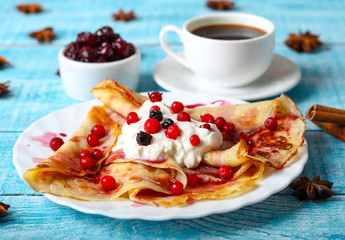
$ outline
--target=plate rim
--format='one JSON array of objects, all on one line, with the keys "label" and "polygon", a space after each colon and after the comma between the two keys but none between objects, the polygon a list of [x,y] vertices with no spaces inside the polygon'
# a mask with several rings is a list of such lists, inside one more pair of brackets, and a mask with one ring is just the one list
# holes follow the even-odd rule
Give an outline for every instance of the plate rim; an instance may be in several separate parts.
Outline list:
[{"label": "plate rim", "polygon": [[[231,199],[213,200],[206,200],[201,202],[216,202],[223,201],[227,202],[233,199],[240,198],[251,193],[256,189],[265,190],[260,197],[258,197],[244,201],[234,207],[230,205],[226,208],[206,210],[198,213],[189,213],[186,210],[184,214],[156,215],[137,214],[135,215],[132,214],[128,215],[119,213],[115,214],[109,211],[105,211],[88,208],[84,208],[73,202],[86,202],[73,199],[71,203],[71,198],[62,197],[47,193],[42,194],[53,202],[60,205],[69,207],[83,213],[100,215],[112,218],[121,219],[137,219],[155,221],[162,221],[176,219],[190,219],[203,217],[214,214],[218,214],[230,212],[237,210],[245,206],[251,205],[262,201],[287,187],[291,181],[301,174],[308,159],[308,149],[306,140],[304,138],[304,142],[303,146],[306,148],[306,152],[294,163],[291,166],[298,163],[297,168],[299,165],[298,171],[291,175],[286,176],[290,178],[286,182],[273,190],[269,191],[267,188],[260,186],[254,190]],[[68,109],[73,108],[78,108],[78,106],[84,105],[91,109],[92,106],[102,104],[99,100],[95,99],[84,102],[73,104],[69,106],[50,113],[30,124],[19,136],[13,148],[13,164],[15,167],[20,178],[27,184],[23,178],[21,171],[20,161],[18,161],[18,147],[23,138],[35,127],[35,125],[57,114],[61,114]],[[236,101],[244,103],[246,102],[239,99],[223,97],[218,97],[218,98],[229,101]],[[168,94],[172,96],[180,94],[175,92],[168,92],[163,94]],[[206,95],[192,93],[193,97]],[[209,99],[217,97],[215,96],[211,95],[207,95]],[[290,166],[277,171],[286,171]],[[127,200],[130,204],[135,202]],[[255,184],[260,185],[261,181]],[[205,101],[205,99],[200,99],[201,101]],[[188,208],[189,205],[182,208]],[[103,201],[96,201],[99,203]],[[175,207],[180,209],[182,207]],[[199,203],[197,202],[193,204]]]}]

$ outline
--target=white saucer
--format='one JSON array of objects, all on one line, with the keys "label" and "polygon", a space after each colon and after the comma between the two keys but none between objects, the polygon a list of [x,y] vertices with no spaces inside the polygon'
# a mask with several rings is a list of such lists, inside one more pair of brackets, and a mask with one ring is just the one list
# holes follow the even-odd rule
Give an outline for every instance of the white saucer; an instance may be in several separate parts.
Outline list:
[{"label": "white saucer", "polygon": [[[275,54],[269,68],[265,74],[249,85],[235,88],[220,88],[208,85],[199,80],[197,76],[191,71],[168,56],[160,61],[156,66],[153,73],[154,78],[158,85],[167,90],[177,92],[182,92],[205,93],[219,96],[236,98],[244,100],[255,100],[275,96],[285,92],[297,85],[301,78],[301,72],[298,66],[288,59],[279,55]],[[177,54],[183,55],[183,51]]]}]

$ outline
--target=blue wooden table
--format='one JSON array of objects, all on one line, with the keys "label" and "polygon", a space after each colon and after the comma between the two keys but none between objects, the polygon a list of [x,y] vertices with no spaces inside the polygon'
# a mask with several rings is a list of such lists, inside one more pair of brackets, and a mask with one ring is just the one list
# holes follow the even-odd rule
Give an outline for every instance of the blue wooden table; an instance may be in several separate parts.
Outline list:
[{"label": "blue wooden table", "polygon": [[[155,222],[139,220],[119,220],[96,215],[88,215],[54,203],[29,188],[18,175],[12,163],[13,147],[18,137],[30,124],[51,112],[71,105],[78,102],[65,95],[60,78],[54,74],[58,68],[57,56],[59,49],[76,38],[77,33],[84,31],[93,31],[105,25],[111,26],[127,40],[139,46],[142,56],[139,91],[163,90],[154,82],[152,74],[155,65],[166,56],[159,44],[158,37],[160,29],[167,24],[182,26],[183,22],[194,16],[214,12],[205,6],[205,0],[148,0],[144,1],[112,0],[95,1],[91,0],[76,0],[72,1],[54,0],[40,1],[44,8],[42,13],[27,16],[15,9],[15,5],[23,1],[11,0],[3,0],[0,4],[0,54],[8,59],[12,66],[0,70],[0,83],[11,79],[10,86],[11,93],[0,99],[0,200],[11,205],[9,215],[0,219],[0,239],[31,239],[37,237],[44,239],[79,239],[83,238],[112,239],[263,239],[345,239],[345,157],[345,144],[327,134],[308,121],[305,137],[308,141],[310,158],[301,175],[309,177],[317,175],[334,183],[333,189],[336,194],[326,201],[300,201],[291,195],[292,190],[287,188],[264,201],[226,214],[213,215],[198,219]],[[286,93],[297,103],[304,114],[308,107],[316,103],[345,109],[345,0],[320,0],[316,1],[286,0],[267,1],[234,0],[235,8],[230,11],[253,13],[270,19],[276,26],[276,38],[275,53],[287,57],[298,65],[302,72],[301,82],[294,88]],[[284,41],[290,32],[297,32],[309,30],[318,35],[325,45],[319,50],[309,54],[295,52],[285,46]],[[41,44],[27,35],[31,32],[49,26],[53,27],[58,37],[51,44]],[[136,20],[128,22],[116,22],[111,19],[111,14],[120,8],[126,11],[134,10],[137,16]],[[176,36],[171,36],[170,41],[178,51],[182,48]]]}]

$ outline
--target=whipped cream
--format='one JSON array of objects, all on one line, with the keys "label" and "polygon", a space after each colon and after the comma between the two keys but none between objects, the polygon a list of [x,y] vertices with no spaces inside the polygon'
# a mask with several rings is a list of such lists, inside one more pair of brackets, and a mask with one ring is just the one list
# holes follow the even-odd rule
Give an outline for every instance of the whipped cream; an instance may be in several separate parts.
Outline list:
[{"label": "whipped cream", "polygon": [[[211,130],[199,127],[205,123],[193,120],[190,122],[177,121],[177,114],[173,114],[168,106],[162,102],[156,102],[152,103],[149,99],[142,106],[137,113],[139,118],[138,122],[128,125],[126,122],[122,129],[122,133],[118,139],[118,147],[122,147],[125,154],[126,158],[143,159],[150,161],[166,158],[168,156],[172,157],[181,167],[194,168],[200,164],[203,154],[211,150],[219,147],[222,143],[222,135],[218,129],[214,124],[210,124]],[[149,117],[149,112],[152,106],[159,106],[163,116],[161,123],[168,118],[172,119],[176,125],[180,128],[181,132],[179,137],[175,140],[166,137],[165,133],[166,129],[162,128],[158,133],[151,134],[152,138],[151,143],[146,146],[139,145],[136,140],[137,133],[144,130],[144,123]],[[201,141],[199,145],[195,146],[192,145],[189,140],[192,135],[198,135]]]}]

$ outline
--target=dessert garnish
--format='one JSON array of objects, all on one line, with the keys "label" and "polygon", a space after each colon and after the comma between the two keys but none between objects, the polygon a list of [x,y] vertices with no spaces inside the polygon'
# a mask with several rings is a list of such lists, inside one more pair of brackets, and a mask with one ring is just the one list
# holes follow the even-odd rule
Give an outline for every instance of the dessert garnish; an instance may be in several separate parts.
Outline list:
[{"label": "dessert garnish", "polygon": [[150,134],[143,131],[141,131],[137,134],[136,139],[137,143],[140,145],[146,146],[149,145],[152,139],[152,136]]},{"label": "dessert garnish", "polygon": [[9,93],[11,91],[8,89],[9,85],[9,81],[2,83],[0,83],[0,97],[1,97]]},{"label": "dessert garnish", "polygon": [[0,217],[6,217],[4,216],[8,215],[9,212],[7,211],[9,208],[11,206],[5,203],[0,201]]},{"label": "dessert garnish", "polygon": [[1,56],[0,57],[0,69],[8,65],[9,65],[9,63],[5,57]]},{"label": "dessert garnish", "polygon": [[291,33],[289,34],[289,38],[285,40],[285,44],[292,49],[298,52],[310,52],[320,47],[323,43],[318,39],[318,35],[311,34],[309,31],[304,32],[306,33],[299,32],[299,34]]},{"label": "dessert garnish", "polygon": [[316,176],[311,180],[306,177],[301,177],[300,180],[294,182],[289,185],[294,191],[292,194],[293,195],[300,200],[304,200],[309,199],[313,200],[320,199],[325,199],[330,197],[334,195],[334,192],[331,190],[333,183],[326,180],[320,180],[320,176]]},{"label": "dessert garnish", "polygon": [[127,42],[122,39],[118,33],[114,33],[113,29],[107,26],[104,26],[96,31],[95,33],[87,32],[83,32],[79,33],[76,40],[65,47],[64,54],[66,57],[76,61],[97,63],[117,61],[129,57],[135,53],[135,49],[133,44]]},{"label": "dessert garnish", "polygon": [[101,182],[102,188],[107,191],[110,191],[115,189],[116,187],[116,181],[114,177],[108,175],[103,177],[102,176]]},{"label": "dessert garnish", "polygon": [[51,139],[50,142],[50,147],[53,151],[57,151],[64,143],[63,139],[59,137],[55,137]]},{"label": "dessert garnish", "polygon": [[31,4],[20,4],[16,5],[16,8],[20,11],[27,14],[39,13],[40,12],[43,10],[42,6],[39,4],[33,3],[29,3]]},{"label": "dessert garnish", "polygon": [[125,21],[125,22],[136,19],[136,16],[134,12],[133,11],[127,12],[125,12],[121,9],[119,9],[118,13],[116,13],[112,14],[112,16],[113,20],[118,21]]},{"label": "dessert garnish", "polygon": [[314,104],[308,109],[306,114],[306,118],[311,121],[322,129],[326,132],[340,140],[345,142],[345,110],[329,107],[317,104]]},{"label": "dessert garnish", "polygon": [[151,102],[161,102],[162,100],[162,93],[158,92],[151,92],[153,93],[148,93],[149,98]]},{"label": "dessert garnish", "polygon": [[40,42],[51,42],[54,38],[55,40],[56,36],[53,31],[53,28],[49,27],[38,31],[33,32],[29,34],[30,37],[35,38]]},{"label": "dessert garnish", "polygon": [[207,2],[207,6],[210,8],[218,10],[229,10],[233,8],[234,4],[233,2],[225,0],[208,0]]}]

